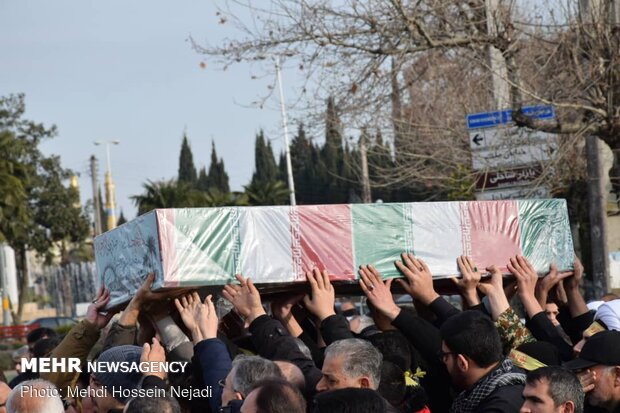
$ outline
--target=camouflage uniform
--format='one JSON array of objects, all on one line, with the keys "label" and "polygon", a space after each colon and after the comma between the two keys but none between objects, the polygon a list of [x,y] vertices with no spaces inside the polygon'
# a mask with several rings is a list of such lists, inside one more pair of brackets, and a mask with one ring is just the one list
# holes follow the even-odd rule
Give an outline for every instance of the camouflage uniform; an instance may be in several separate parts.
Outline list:
[{"label": "camouflage uniform", "polygon": [[500,335],[502,341],[504,354],[508,354],[512,348],[516,348],[523,344],[536,341],[536,340],[531,333],[522,323],[520,319],[513,309],[509,307],[507,310],[500,314],[498,318],[495,322],[496,327]]}]

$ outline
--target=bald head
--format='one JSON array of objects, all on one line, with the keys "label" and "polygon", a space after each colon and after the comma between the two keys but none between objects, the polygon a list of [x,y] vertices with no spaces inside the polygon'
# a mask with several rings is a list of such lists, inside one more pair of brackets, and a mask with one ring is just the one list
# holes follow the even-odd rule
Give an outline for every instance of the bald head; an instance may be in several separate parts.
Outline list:
[{"label": "bald head", "polygon": [[22,382],[13,389],[9,395],[6,407],[7,413],[64,413],[64,407],[57,388],[51,383],[45,380],[39,379]]},{"label": "bald head", "polygon": [[279,368],[282,374],[287,381],[303,391],[306,385],[304,376],[301,370],[294,364],[290,362],[286,361],[274,361]]}]

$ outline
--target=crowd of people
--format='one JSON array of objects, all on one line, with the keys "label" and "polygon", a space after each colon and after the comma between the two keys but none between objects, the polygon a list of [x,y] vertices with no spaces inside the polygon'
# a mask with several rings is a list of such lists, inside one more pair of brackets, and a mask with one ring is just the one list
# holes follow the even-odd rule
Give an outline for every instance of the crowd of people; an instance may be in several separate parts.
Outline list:
[{"label": "crowd of people", "polygon": [[[620,299],[610,294],[589,308],[580,290],[584,268],[577,259],[571,272],[560,272],[552,265],[548,274],[541,278],[525,257],[516,256],[506,265],[512,275],[506,278],[495,265],[482,270],[467,256],[457,258],[460,274],[452,280],[463,301],[458,308],[435,290],[432,274],[424,261],[406,253],[395,263],[403,278],[386,279],[370,264],[359,268],[359,286],[366,298],[368,313],[352,302],[337,297],[328,273],[317,269],[307,272],[308,292],[304,295],[273,296],[268,304],[251,279],[236,275],[237,282],[223,286],[221,301],[189,290],[173,299],[170,292],[151,292],[154,275],[150,275],[119,315],[106,310],[110,293],[102,287],[87,311],[86,317],[61,339],[53,330],[37,329],[28,336],[29,358],[78,359],[81,371],[55,370],[23,371],[8,384],[0,383],[0,413],[120,412],[351,413],[506,412],[620,412]],[[93,360],[99,365],[160,366],[148,369],[88,369]],[[411,296],[411,305],[395,299],[395,293]],[[161,367],[174,364],[183,368],[172,371]]]}]

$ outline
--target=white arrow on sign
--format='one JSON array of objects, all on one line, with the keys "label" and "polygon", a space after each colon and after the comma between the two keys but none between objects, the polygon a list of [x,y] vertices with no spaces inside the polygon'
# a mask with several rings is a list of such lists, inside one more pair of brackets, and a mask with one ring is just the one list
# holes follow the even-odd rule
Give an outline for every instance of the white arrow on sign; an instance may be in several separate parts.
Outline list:
[{"label": "white arrow on sign", "polygon": [[509,127],[502,127],[482,129],[473,130],[469,132],[470,148],[475,151],[485,149],[496,146],[521,145],[536,143],[547,140],[555,140],[557,136],[546,132],[536,131],[513,126]]}]

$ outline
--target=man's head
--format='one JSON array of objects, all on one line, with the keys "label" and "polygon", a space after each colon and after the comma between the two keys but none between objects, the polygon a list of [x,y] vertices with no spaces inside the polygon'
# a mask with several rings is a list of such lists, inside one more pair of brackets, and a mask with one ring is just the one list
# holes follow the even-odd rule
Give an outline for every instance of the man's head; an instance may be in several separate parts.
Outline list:
[{"label": "man's head", "polygon": [[245,399],[252,389],[255,384],[261,380],[273,378],[280,379],[284,379],[279,368],[273,361],[257,356],[238,355],[233,361],[231,370],[225,380],[222,395],[222,406],[226,406],[232,400],[241,400]]},{"label": "man's head", "polygon": [[2,382],[0,382],[0,413],[6,413],[6,405],[11,389],[6,383]]},{"label": "man's head", "polygon": [[271,379],[267,380],[263,380],[257,383],[254,388],[248,395],[241,408],[241,413],[306,413],[306,401],[298,388],[285,380]]},{"label": "man's head", "polygon": [[441,327],[440,332],[442,340],[442,346],[440,357],[445,364],[453,382],[458,388],[467,388],[472,385],[489,370],[493,368],[502,358],[502,346],[499,334],[492,320],[485,315],[477,311],[464,311],[448,319]]},{"label": "man's head", "polygon": [[7,413],[64,413],[64,407],[57,388],[51,383],[45,380],[39,379],[22,382],[13,389],[8,398],[6,406]]},{"label": "man's head", "polygon": [[522,413],[583,413],[584,393],[579,380],[572,372],[563,368],[556,366],[551,367],[545,367],[529,372],[526,377],[526,385],[523,392],[523,396],[525,401],[520,411]]},{"label": "man's head", "polygon": [[285,380],[292,384],[302,391],[304,391],[306,385],[305,378],[301,369],[294,364],[290,362],[286,361],[282,361],[276,360],[275,363],[279,368]]},{"label": "man's head", "polygon": [[[140,388],[142,381],[142,373],[135,371],[127,372],[107,372],[99,371],[91,373],[89,386],[96,392],[93,401],[97,407],[99,412],[106,412],[111,409],[122,409],[128,400],[128,392]],[[97,361],[101,363],[129,363],[131,367],[139,365],[142,352],[142,347],[131,345],[122,345],[113,347],[101,353]],[[95,391],[103,387],[107,389],[104,395]],[[121,392],[112,392],[112,388],[124,390]]]},{"label": "man's head", "polygon": [[26,336],[28,348],[32,354],[34,344],[40,340],[47,338],[57,337],[57,333],[53,329],[42,327],[33,330]]},{"label": "man's head", "polygon": [[594,383],[594,388],[588,392],[587,397],[589,404],[603,408],[610,411],[620,405],[620,332],[616,331],[604,331],[594,335],[586,341],[577,359],[571,361],[566,363],[566,367],[574,371],[581,371],[588,370],[593,373],[595,378]]},{"label": "man's head", "polygon": [[367,341],[359,339],[345,339],[334,342],[325,349],[325,357],[322,369],[323,376],[317,385],[317,391],[321,391],[348,388],[369,388],[375,390],[378,388],[380,382],[382,361],[383,358],[381,354],[372,344]]},{"label": "man's head", "polygon": [[548,302],[545,306],[545,312],[547,316],[552,323],[557,326],[559,324],[559,320],[558,322],[557,317],[559,314],[559,308],[557,304],[552,302]]},{"label": "man's head", "polygon": [[322,392],[315,396],[312,413],[347,413],[351,412],[362,413],[383,413],[387,412],[388,406],[384,399],[376,391],[365,388],[345,388],[331,391]]}]

